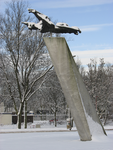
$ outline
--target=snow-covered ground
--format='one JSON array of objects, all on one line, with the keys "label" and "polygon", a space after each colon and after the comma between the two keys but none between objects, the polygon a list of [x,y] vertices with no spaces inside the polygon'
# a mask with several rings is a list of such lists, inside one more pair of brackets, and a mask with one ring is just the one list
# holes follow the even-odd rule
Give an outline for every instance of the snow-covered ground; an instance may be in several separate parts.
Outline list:
[{"label": "snow-covered ground", "polygon": [[[49,121],[35,121],[32,123],[28,123],[27,129],[24,129],[24,125],[22,123],[22,127],[21,131],[20,129],[17,129],[17,125],[0,125],[0,133],[19,132],[33,132],[38,131],[36,132],[41,131],[69,131],[67,128],[66,121],[63,121],[62,124],[57,124],[57,126],[56,128],[52,122],[50,125]],[[105,127],[104,125],[104,128],[110,130],[108,129],[113,129],[113,121],[109,122]],[[76,131],[77,130],[74,123],[73,122],[73,126],[72,131]],[[36,128],[36,125],[40,125],[40,128]]]},{"label": "snow-covered ground", "polygon": [[[6,125],[2,126],[1,124],[0,129],[0,133],[4,133],[9,132],[7,133],[12,132],[33,132],[38,131],[36,132],[41,131],[60,131],[58,130],[63,131],[69,131],[67,130],[66,121],[62,122],[62,124],[57,124],[57,126],[56,128],[52,122],[50,125],[49,121],[34,121],[34,123],[28,123],[27,129],[24,129],[24,125],[22,125],[22,129],[21,130],[19,129],[18,131],[17,126],[18,125]],[[72,130],[76,130],[75,124],[73,128],[72,129]],[[37,125],[40,125],[40,128],[37,128]]]},{"label": "snow-covered ground", "polygon": [[45,132],[27,133],[13,133],[7,134],[9,133],[4,134],[0,134],[0,150],[113,150],[113,131],[107,131],[108,136],[96,137],[94,137],[92,141],[83,142],[79,140],[79,137],[77,132]]},{"label": "snow-covered ground", "polygon": [[[79,140],[79,136],[76,130],[76,127],[73,128],[71,132],[70,131],[66,129],[66,124],[58,125],[59,126],[55,128],[54,125],[50,125],[49,123],[45,121],[42,122],[34,122],[33,124],[29,124],[28,127],[28,129],[24,129],[18,130],[15,125],[4,126],[0,126],[0,150],[32,150],[71,150],[113,150],[113,130],[106,130],[107,134],[107,136],[98,136],[93,137],[92,141],[88,141],[84,142]],[[105,125],[105,129],[113,129],[113,124],[111,124],[106,126]],[[36,126],[36,124],[40,124],[42,126],[39,128],[35,128]],[[16,133],[21,131],[26,132],[28,133]],[[58,131],[56,132],[44,132],[46,131]],[[40,131],[45,131],[43,132],[38,132]],[[70,132],[65,132],[68,131]],[[12,133],[7,133],[10,132]]]}]

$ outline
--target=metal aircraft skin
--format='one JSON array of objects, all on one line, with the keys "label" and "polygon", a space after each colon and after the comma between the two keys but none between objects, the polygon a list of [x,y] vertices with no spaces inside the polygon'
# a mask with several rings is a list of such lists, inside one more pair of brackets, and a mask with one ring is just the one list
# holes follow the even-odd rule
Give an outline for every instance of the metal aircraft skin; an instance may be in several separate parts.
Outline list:
[{"label": "metal aircraft skin", "polygon": [[53,33],[73,33],[77,35],[79,34],[77,33],[81,33],[81,30],[77,27],[73,26],[75,27],[70,27],[65,23],[57,23],[55,26],[54,23],[50,21],[49,17],[41,13],[34,9],[28,9],[29,13],[33,13],[38,19],[39,21],[38,23],[28,22],[23,22],[23,24],[27,25],[29,29],[33,30],[37,30],[37,29],[42,33],[50,32]]}]

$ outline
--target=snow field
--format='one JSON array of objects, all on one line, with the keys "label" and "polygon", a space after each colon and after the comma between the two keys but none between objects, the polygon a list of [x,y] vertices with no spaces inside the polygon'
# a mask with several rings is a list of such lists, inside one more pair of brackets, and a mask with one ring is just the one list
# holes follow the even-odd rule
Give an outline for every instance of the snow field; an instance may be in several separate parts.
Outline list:
[{"label": "snow field", "polygon": [[6,134],[8,133],[2,134],[0,134],[0,150],[32,150],[30,149],[35,150],[113,150],[113,131],[107,131],[108,136],[101,136],[93,137],[93,140],[84,142],[79,140],[79,136],[77,132],[45,132],[39,133],[41,132],[35,133],[14,133]]},{"label": "snow field", "polygon": [[[54,123],[50,125],[48,121],[34,121],[34,123],[30,124],[28,124],[28,129],[23,129],[23,127],[22,125],[22,129],[18,130],[16,125],[1,125],[0,128],[0,150],[45,150],[113,150],[113,126],[113,122],[111,122],[103,128],[108,129],[112,129],[112,130],[106,131],[108,136],[98,135],[93,136],[93,137],[92,141],[85,141],[87,142],[80,141],[79,136],[75,126],[73,127],[71,133],[70,131],[66,129],[66,123],[59,125],[56,127],[54,127]],[[39,128],[35,128],[36,126],[36,124],[40,124],[42,126]],[[27,132],[25,133],[20,133],[22,132]],[[63,132],[58,132],[61,131]]]}]

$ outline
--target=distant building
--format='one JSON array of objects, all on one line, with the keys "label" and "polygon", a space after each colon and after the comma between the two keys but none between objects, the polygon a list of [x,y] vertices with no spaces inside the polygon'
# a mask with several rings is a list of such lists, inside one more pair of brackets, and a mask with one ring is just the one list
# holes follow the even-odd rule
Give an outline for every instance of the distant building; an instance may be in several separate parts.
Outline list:
[{"label": "distant building", "polygon": [[[17,116],[14,111],[14,107],[13,109],[12,107],[7,109],[7,112],[5,112],[5,110],[4,103],[1,103],[0,106],[0,125],[7,125],[16,124],[17,122]],[[27,122],[32,122],[33,124],[33,111],[31,111],[31,114],[27,115]],[[24,117],[22,114],[22,122],[24,122]]]},{"label": "distant building", "polygon": [[4,103],[2,103],[4,102],[0,103],[0,113],[3,113],[4,111]]}]

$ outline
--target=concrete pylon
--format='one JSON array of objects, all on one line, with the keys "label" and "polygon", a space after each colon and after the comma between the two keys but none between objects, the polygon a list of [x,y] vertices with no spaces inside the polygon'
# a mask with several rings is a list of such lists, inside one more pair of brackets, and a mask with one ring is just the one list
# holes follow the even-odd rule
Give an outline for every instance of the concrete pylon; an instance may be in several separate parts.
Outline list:
[{"label": "concrete pylon", "polygon": [[65,96],[67,103],[68,104],[75,123],[77,129],[80,137],[80,140],[85,141],[89,141],[91,140],[93,135],[97,134],[100,135],[104,134],[106,135],[105,131],[96,113],[96,111],[93,105],[90,97],[86,89],[81,76],[78,70],[75,62],[73,58],[69,48],[65,39],[65,38],[60,37],[56,38],[57,37],[52,37],[46,38],[45,36],[44,41],[48,50],[53,64],[57,75],[59,79],[61,86]]}]

